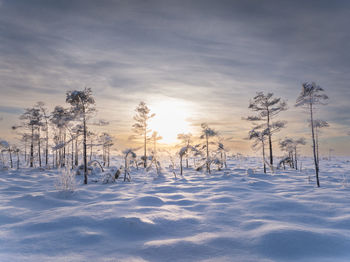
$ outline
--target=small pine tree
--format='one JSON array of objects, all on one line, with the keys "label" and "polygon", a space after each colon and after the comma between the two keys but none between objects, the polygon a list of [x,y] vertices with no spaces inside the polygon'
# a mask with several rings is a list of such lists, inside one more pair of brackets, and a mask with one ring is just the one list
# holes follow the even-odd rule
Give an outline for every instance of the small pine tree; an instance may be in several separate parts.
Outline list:
[{"label": "small pine tree", "polygon": [[66,94],[66,102],[72,106],[72,110],[77,118],[80,118],[82,123],[83,129],[83,148],[84,168],[84,184],[87,184],[87,172],[88,174],[87,165],[87,127],[87,122],[88,118],[92,113],[96,111],[95,107],[95,101],[93,97],[91,88],[86,88],[81,91],[73,90],[75,91],[68,91]]},{"label": "small pine tree", "polygon": [[144,167],[145,169],[147,166],[147,146],[148,134],[152,131],[148,128],[149,122],[149,120],[155,116],[155,113],[151,114],[149,109],[145,103],[145,102],[141,101],[135,110],[136,111],[136,115],[134,116],[134,120],[137,122],[131,127],[133,127],[133,131],[138,135],[142,137],[143,137],[144,149],[143,161]]},{"label": "small pine tree", "polygon": [[210,167],[210,156],[209,151],[210,153],[209,146],[209,141],[211,137],[214,137],[218,135],[217,131],[209,127],[207,123],[201,123],[202,133],[200,137],[201,139],[205,139],[206,157],[206,167],[207,171],[210,175],[211,172]]},{"label": "small pine tree", "polygon": [[313,82],[314,83],[303,83],[301,92],[297,98],[295,106],[298,107],[303,107],[307,109],[309,113],[310,117],[311,136],[312,140],[313,150],[313,155],[315,168],[316,180],[317,186],[320,187],[319,174],[319,162],[317,154],[316,141],[315,127],[314,118],[314,114],[315,106],[320,105],[324,105],[329,98],[325,93],[324,95],[324,89],[317,85]]},{"label": "small pine tree", "polygon": [[270,165],[273,165],[273,156],[272,139],[272,135],[277,132],[282,128],[285,127],[286,121],[279,121],[273,122],[272,119],[281,112],[287,110],[287,106],[286,102],[281,100],[281,98],[276,98],[273,93],[269,93],[265,94],[262,92],[258,92],[256,96],[250,101],[249,108],[253,111],[257,112],[257,115],[253,116],[249,116],[246,120],[254,122],[258,122],[263,123],[261,127],[266,130],[268,139],[269,146],[270,160]]},{"label": "small pine tree", "polygon": [[266,173],[266,168],[265,149],[265,142],[268,136],[268,132],[266,129],[260,130],[256,127],[249,131],[248,138],[250,140],[254,140],[253,146],[252,144],[253,149],[257,149],[261,148],[262,149],[262,153],[263,165],[264,173]]}]

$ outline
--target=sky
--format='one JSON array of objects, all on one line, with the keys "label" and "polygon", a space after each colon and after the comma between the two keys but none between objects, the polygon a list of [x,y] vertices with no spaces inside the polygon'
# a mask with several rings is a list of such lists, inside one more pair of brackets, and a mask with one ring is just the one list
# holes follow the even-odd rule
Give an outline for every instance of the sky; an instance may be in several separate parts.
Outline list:
[{"label": "sky", "polygon": [[[110,125],[102,128],[112,134],[121,148],[128,146],[135,107],[141,101],[145,101],[156,115],[153,126],[169,142],[175,142],[176,131],[198,133],[200,123],[205,122],[220,132],[233,152],[253,153],[249,141],[245,140],[251,124],[241,119],[251,114],[248,109],[249,100],[259,91],[270,92],[287,101],[289,109],[279,115],[277,119],[288,121],[287,128],[274,137],[275,142],[286,136],[310,138],[306,115],[302,109],[294,107],[295,100],[301,90],[302,83],[314,81],[324,88],[330,98],[328,105],[319,108],[316,113],[318,118],[328,121],[331,126],[321,133],[321,150],[325,156],[331,147],[338,155],[350,155],[350,102],[350,73],[350,33],[348,29],[350,17],[350,1],[263,1],[199,0],[155,1],[151,0],[105,1],[75,0],[71,1],[29,0],[0,0],[0,138],[15,139],[10,127],[19,121],[18,117],[26,107],[30,107],[38,101],[44,101],[51,110],[56,105],[65,105],[65,91],[92,87],[98,112],[95,119],[109,120]],[[302,149],[309,154],[311,142]]]}]

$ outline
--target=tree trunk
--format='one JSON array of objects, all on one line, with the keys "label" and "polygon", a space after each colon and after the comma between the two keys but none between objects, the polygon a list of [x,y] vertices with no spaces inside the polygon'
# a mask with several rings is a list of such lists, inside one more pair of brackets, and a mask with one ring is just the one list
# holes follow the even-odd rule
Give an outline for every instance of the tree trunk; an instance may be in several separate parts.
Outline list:
[{"label": "tree trunk", "polygon": [[91,162],[92,159],[92,147],[93,147],[92,143],[92,139],[90,139],[90,157],[89,158]]},{"label": "tree trunk", "polygon": [[32,124],[31,134],[31,138],[30,153],[30,167],[33,167],[34,150],[34,127]]},{"label": "tree trunk", "polygon": [[315,127],[315,132],[316,148],[316,155],[318,166],[319,164],[319,146],[318,137],[318,133],[319,131],[317,127]]},{"label": "tree trunk", "polygon": [[295,169],[298,170],[297,159],[297,148],[296,146],[294,150],[295,152]]},{"label": "tree trunk", "polygon": [[38,152],[39,164],[40,168],[42,166],[41,159],[41,150],[40,135],[40,127],[38,127]]},{"label": "tree trunk", "polygon": [[147,138],[147,127],[146,125],[144,132],[144,168],[148,167],[147,166],[147,156],[146,152],[147,140],[146,142]]},{"label": "tree trunk", "polygon": [[[53,150],[52,151],[52,168],[56,167],[55,166],[55,154]],[[57,152],[57,151],[56,150],[56,152]]]},{"label": "tree trunk", "polygon": [[65,166],[66,160],[66,130],[64,130],[63,139],[64,146],[63,147],[63,157],[62,166]]},{"label": "tree trunk", "polygon": [[107,151],[108,149],[107,155],[108,153],[108,162],[107,167],[111,166],[110,165],[110,147],[108,144]]},{"label": "tree trunk", "polygon": [[183,171],[182,160],[182,156],[180,156],[180,175],[182,176],[183,175]]},{"label": "tree trunk", "polygon": [[48,132],[48,124],[46,124],[46,140],[45,155],[45,165],[48,166],[48,139],[49,141]]},{"label": "tree trunk", "polygon": [[211,172],[209,162],[209,139],[207,134],[206,136],[206,146],[207,162],[206,164],[207,168],[207,173],[208,171],[210,175]]},{"label": "tree trunk", "polygon": [[13,162],[12,157],[11,148],[9,148],[10,164],[10,167],[13,168]]},{"label": "tree trunk", "polygon": [[88,174],[87,165],[87,160],[86,143],[86,135],[87,137],[86,122],[85,109],[83,106],[83,149],[84,167],[84,184],[87,184],[87,178]]},{"label": "tree trunk", "polygon": [[127,167],[128,169],[127,165],[127,161],[128,153],[125,157],[125,161],[124,176],[124,183],[126,181],[127,173]]},{"label": "tree trunk", "polygon": [[25,140],[24,154],[24,158],[26,165],[27,163],[26,164],[27,161],[27,140]]},{"label": "tree trunk", "polygon": [[71,147],[71,169],[75,168],[74,167],[74,139],[72,136]]},{"label": "tree trunk", "polygon": [[263,158],[264,172],[266,175],[266,170],[265,155],[265,144],[263,140],[262,143],[262,148]]},{"label": "tree trunk", "polygon": [[273,165],[273,159],[272,140],[271,134],[270,123],[270,116],[269,109],[267,109],[267,126],[269,131],[268,132],[269,143],[270,159],[270,164]]},{"label": "tree trunk", "polygon": [[[313,115],[313,111],[312,102],[310,102],[310,110],[311,128],[312,133],[313,151],[314,161],[316,177],[317,186],[320,187],[319,176],[319,168],[317,156],[316,151],[316,146],[315,135],[314,128]],[[311,101],[311,98],[310,99]]]},{"label": "tree trunk", "polygon": [[17,169],[19,169],[20,160],[19,155],[19,151],[17,151]]},{"label": "tree trunk", "polygon": [[75,142],[75,166],[78,166],[79,165],[79,161],[78,146],[78,137],[76,137]]}]

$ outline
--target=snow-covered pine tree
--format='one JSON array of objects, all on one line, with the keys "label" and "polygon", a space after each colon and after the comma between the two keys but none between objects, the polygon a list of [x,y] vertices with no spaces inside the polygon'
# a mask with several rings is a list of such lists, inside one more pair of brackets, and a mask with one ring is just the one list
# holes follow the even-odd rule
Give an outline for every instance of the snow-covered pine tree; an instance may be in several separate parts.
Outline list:
[{"label": "snow-covered pine tree", "polygon": [[153,155],[156,155],[157,153],[157,141],[164,139],[161,137],[163,136],[159,136],[158,133],[159,132],[154,131],[153,132],[150,139],[153,144]]},{"label": "snow-covered pine tree", "polygon": [[[192,140],[192,134],[190,133],[184,134],[186,133],[182,133],[177,135],[177,139],[179,139],[182,143],[183,146],[187,146],[187,147],[191,146]],[[189,165],[188,164],[188,157],[189,155],[187,151],[186,156],[186,167],[187,169]]]},{"label": "snow-covered pine tree", "polygon": [[281,98],[276,98],[273,93],[269,93],[265,94],[262,92],[258,92],[256,96],[251,100],[248,108],[257,113],[255,116],[250,116],[246,118],[246,120],[259,123],[263,123],[264,127],[262,128],[265,129],[267,133],[269,147],[270,159],[270,165],[273,165],[273,154],[272,139],[272,135],[277,132],[282,128],[285,127],[286,121],[278,121],[272,122],[273,118],[281,112],[287,110],[287,105],[285,101],[281,100]]},{"label": "snow-covered pine tree", "polygon": [[155,116],[155,113],[151,114],[150,111],[145,102],[141,101],[135,110],[136,114],[133,118],[136,122],[132,127],[135,133],[143,138],[144,148],[143,163],[145,169],[147,166],[147,145],[148,135],[151,131],[148,127],[149,123],[149,120]]},{"label": "snow-covered pine tree", "polygon": [[59,159],[56,159],[60,167],[64,167],[65,166],[66,154],[66,136],[69,124],[74,118],[75,117],[70,110],[61,106],[56,106],[51,114],[51,116],[50,120],[53,125],[56,129],[58,131],[56,135],[56,147],[55,145],[56,150],[59,150],[58,155]]},{"label": "snow-covered pine tree", "polygon": [[200,138],[203,139],[205,139],[206,157],[206,165],[207,171],[210,175],[211,172],[210,167],[210,156],[209,151],[210,153],[209,146],[210,138],[218,135],[217,131],[209,127],[207,123],[202,123],[201,126],[202,130]]},{"label": "snow-covered pine tree", "polygon": [[127,179],[130,183],[131,180],[130,171],[130,161],[134,161],[134,160],[136,157],[136,153],[134,153],[135,149],[131,149],[131,148],[123,151],[125,164],[124,171],[124,183]]},{"label": "snow-covered pine tree", "polygon": [[310,116],[310,120],[311,134],[313,149],[313,155],[315,168],[316,180],[317,186],[320,187],[319,176],[319,163],[317,158],[316,143],[316,138],[314,120],[314,110],[317,105],[325,105],[325,102],[330,98],[324,93],[324,89],[314,83],[315,82],[309,83],[306,82],[302,84],[302,88],[301,92],[297,98],[295,106],[298,107],[303,107],[307,109]]},{"label": "snow-covered pine tree", "polygon": [[50,116],[44,102],[39,101],[35,106],[36,107],[40,109],[42,116],[42,120],[43,124],[42,128],[45,133],[45,165],[48,166],[48,152],[49,134],[49,122]]},{"label": "snow-covered pine tree", "polygon": [[283,164],[284,166],[287,159],[291,168],[293,168],[295,167],[294,156],[294,140],[291,138],[285,137],[287,138],[285,138],[279,142],[280,150],[285,152],[287,153],[287,157],[286,157],[282,160]]},{"label": "snow-covered pine tree", "polygon": [[100,139],[99,137],[102,146],[103,158],[103,165],[104,167],[107,163],[107,167],[109,167],[110,163],[110,148],[113,144],[112,137],[107,133],[105,132],[100,135]]},{"label": "snow-covered pine tree", "polygon": [[295,153],[294,159],[295,165],[295,169],[298,170],[298,146],[305,145],[306,143],[305,139],[304,138],[300,138],[295,140],[294,141],[294,155]]},{"label": "snow-covered pine tree", "polygon": [[36,133],[36,131],[40,130],[40,128],[42,125],[42,115],[40,111],[40,109],[33,107],[34,108],[29,108],[25,109],[25,112],[20,116],[20,120],[24,121],[23,122],[20,126],[14,126],[13,129],[15,129],[23,127],[28,128],[30,131],[30,137],[31,141],[30,146],[30,167],[34,167],[34,141]]},{"label": "snow-covered pine tree", "polygon": [[[320,129],[327,127],[329,127],[329,123],[328,122],[323,120],[317,119],[318,120],[314,120],[315,137],[316,147],[316,156],[318,164],[319,162],[319,135],[321,131]],[[311,122],[310,125],[311,127]]]},{"label": "snow-covered pine tree", "polygon": [[77,118],[81,120],[83,128],[83,147],[84,169],[84,184],[87,184],[87,177],[88,173],[87,166],[87,122],[88,118],[95,110],[95,101],[93,97],[91,88],[86,88],[81,91],[76,90],[72,91],[67,91],[66,96],[66,102],[72,106],[72,112],[74,112]]},{"label": "snow-covered pine tree", "polygon": [[266,173],[266,168],[265,149],[265,142],[268,136],[268,132],[267,129],[259,129],[259,125],[258,127],[254,127],[253,129],[249,131],[248,138],[250,140],[254,140],[253,146],[252,144],[253,149],[262,149],[262,155],[263,163],[264,173]]}]

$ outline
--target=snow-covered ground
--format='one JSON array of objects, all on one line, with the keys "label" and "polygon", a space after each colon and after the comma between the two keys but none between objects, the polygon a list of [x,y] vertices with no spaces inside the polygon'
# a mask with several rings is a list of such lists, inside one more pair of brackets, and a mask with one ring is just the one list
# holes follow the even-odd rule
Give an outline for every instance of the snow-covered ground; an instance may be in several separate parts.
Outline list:
[{"label": "snow-covered ground", "polygon": [[[227,170],[214,172],[210,175],[185,169],[184,178],[175,179],[172,173],[164,170],[164,177],[157,177],[154,173],[132,172],[132,179],[130,183],[119,180],[115,183],[107,184],[89,182],[88,186],[81,184],[82,177],[77,178],[79,182],[74,193],[59,192],[54,185],[60,170],[43,171],[27,169],[0,171],[0,262],[21,261],[311,261],[350,261],[350,186],[344,178],[350,175],[350,164],[345,158],[332,161],[322,161],[321,166],[321,188],[316,188],[311,162],[304,160],[304,168],[302,172],[290,170],[279,171],[274,174],[263,174],[260,169],[255,169],[260,163],[254,158],[245,160],[230,160]],[[311,181],[307,178],[311,174]]]}]

